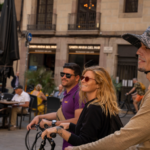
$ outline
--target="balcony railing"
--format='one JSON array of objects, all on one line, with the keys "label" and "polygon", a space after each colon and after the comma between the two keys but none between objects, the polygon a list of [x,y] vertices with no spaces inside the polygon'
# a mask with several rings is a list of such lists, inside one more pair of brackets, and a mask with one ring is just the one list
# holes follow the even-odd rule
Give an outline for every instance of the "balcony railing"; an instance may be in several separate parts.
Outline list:
[{"label": "balcony railing", "polygon": [[48,14],[30,14],[28,17],[28,22],[27,29],[30,30],[56,30],[56,23],[57,15],[52,13]]},{"label": "balcony railing", "polygon": [[90,12],[88,13],[73,13],[69,14],[69,19],[68,30],[99,30],[100,28],[100,18],[101,16],[100,15],[102,14],[94,12]]}]

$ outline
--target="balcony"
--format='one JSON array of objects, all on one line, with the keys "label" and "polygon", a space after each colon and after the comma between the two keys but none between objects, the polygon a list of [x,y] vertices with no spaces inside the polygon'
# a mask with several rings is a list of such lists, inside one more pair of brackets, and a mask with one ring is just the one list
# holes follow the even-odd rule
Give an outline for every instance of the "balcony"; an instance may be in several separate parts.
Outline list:
[{"label": "balcony", "polygon": [[41,34],[39,35],[43,34],[45,35],[46,34],[54,34],[56,29],[56,23],[57,15],[52,13],[48,14],[32,14],[28,15],[28,21],[27,30],[31,30],[29,31],[33,34]]},{"label": "balcony", "polygon": [[69,14],[69,20],[68,29],[68,33],[74,34],[72,33],[79,34],[77,33],[81,34],[85,32],[87,34],[93,34],[93,33],[97,34],[100,29],[100,15],[101,15],[100,13],[92,12],[87,12],[89,13],[85,12],[87,13],[73,13]]}]

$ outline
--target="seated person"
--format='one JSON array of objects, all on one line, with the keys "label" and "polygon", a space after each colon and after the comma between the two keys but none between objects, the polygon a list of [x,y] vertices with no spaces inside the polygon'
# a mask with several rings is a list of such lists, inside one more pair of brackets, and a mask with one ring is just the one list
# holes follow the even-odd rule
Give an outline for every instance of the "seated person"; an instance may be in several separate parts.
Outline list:
[{"label": "seated person", "polygon": [[[21,113],[22,106],[23,107],[29,107],[30,98],[29,94],[23,91],[23,87],[20,85],[14,88],[15,92],[15,94],[13,98],[12,97],[12,101],[22,102],[18,104],[14,104],[12,109],[11,118],[11,125],[10,130],[15,130],[16,128],[16,122],[17,114]],[[28,113],[28,109],[23,109],[23,113],[25,114]]]},{"label": "seated person", "polygon": [[38,115],[43,114],[44,114],[45,106],[43,102],[44,101],[48,100],[47,99],[47,98],[41,90],[42,89],[42,85],[41,84],[37,84],[35,88],[30,94],[33,95],[37,96],[37,100],[38,110]]},{"label": "seated person", "polygon": [[56,91],[53,96],[59,98],[61,101],[63,99],[64,95],[63,87],[60,83],[59,87],[59,91]]},{"label": "seated person", "polygon": [[[82,112],[76,125],[72,123],[61,123],[60,126],[55,127],[47,129],[42,133],[42,140],[47,135],[48,138],[50,138],[50,134],[53,133],[57,133],[65,140],[72,145],[75,146],[81,145],[86,143],[93,142],[106,136],[116,131],[121,129],[119,128],[123,126],[117,114],[119,113],[119,109],[117,105],[117,100],[115,91],[113,87],[113,84],[110,77],[108,73],[105,69],[101,68],[96,68],[92,67],[94,68],[88,68],[83,71],[83,76],[81,76],[81,87],[79,92],[80,98],[80,104],[82,104],[82,102],[86,102],[85,106]],[[120,125],[117,129],[117,127],[110,131],[111,125],[112,118],[113,119],[117,120],[116,119],[120,121]],[[64,129],[60,127],[61,126],[65,127],[64,128]],[[70,132],[74,132],[76,134],[74,134]],[[69,130],[69,132],[67,131],[65,130]]]}]

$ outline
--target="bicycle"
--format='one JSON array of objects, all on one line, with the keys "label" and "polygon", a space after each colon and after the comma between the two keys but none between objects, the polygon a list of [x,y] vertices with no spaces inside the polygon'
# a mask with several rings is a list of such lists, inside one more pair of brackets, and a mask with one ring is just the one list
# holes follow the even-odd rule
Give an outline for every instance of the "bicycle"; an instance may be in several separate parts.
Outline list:
[{"label": "bicycle", "polygon": [[[37,132],[39,128],[41,130],[36,134],[35,139],[35,141],[33,143],[31,148],[30,149],[29,140],[29,135],[30,131],[31,130],[27,131],[25,139],[25,143],[27,150],[33,150],[35,146],[35,150],[36,150],[36,145],[37,141],[41,136],[42,132],[46,129],[41,128],[39,124],[37,125],[32,126],[32,128],[36,128]],[[44,148],[46,144],[46,140],[48,140],[48,142],[49,142],[51,146],[51,150],[54,150],[55,149],[55,145],[56,145],[53,139],[52,139],[45,137],[43,141],[42,139],[42,142],[41,142],[39,150],[45,150],[45,148]],[[51,136],[53,138],[57,137],[56,136],[56,133],[51,133],[50,137]],[[48,125],[44,125],[44,126],[47,130],[48,126]],[[63,128],[62,125],[61,127]]]},{"label": "bicycle", "polygon": [[121,110],[119,114],[119,117],[122,118],[126,116],[129,111],[132,111],[134,115],[135,114],[136,114],[133,104],[130,102],[128,96],[130,95],[124,95],[126,96],[124,100],[123,101],[119,106]]}]

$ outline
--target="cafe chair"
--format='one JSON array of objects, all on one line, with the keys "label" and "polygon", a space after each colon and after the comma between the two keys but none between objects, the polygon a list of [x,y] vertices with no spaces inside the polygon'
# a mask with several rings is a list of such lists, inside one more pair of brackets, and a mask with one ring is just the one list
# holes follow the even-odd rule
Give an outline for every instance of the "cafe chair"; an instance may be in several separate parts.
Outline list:
[{"label": "cafe chair", "polygon": [[47,113],[56,112],[60,107],[60,99],[56,97],[47,97]]},{"label": "cafe chair", "polygon": [[38,113],[38,108],[37,110],[38,106],[37,101],[37,96],[33,95],[30,95],[31,98],[33,98],[32,109],[30,111],[35,113],[36,116]]},{"label": "cafe chair", "polygon": [[[29,124],[31,120],[31,113],[33,102],[34,101],[33,97],[29,97],[32,98],[30,100],[29,107],[23,107],[22,106],[21,114],[17,114],[17,127],[18,125],[18,117],[20,117],[20,122],[19,129],[21,129],[22,121],[23,117],[24,117],[28,116],[29,118]],[[23,109],[27,109],[28,108],[28,113],[27,114],[23,114]]]},{"label": "cafe chair", "polygon": [[[2,128],[6,127],[5,126],[5,118],[6,120],[8,116],[9,119],[8,128],[8,131],[10,129],[11,117],[11,112],[10,114],[11,110],[10,108],[4,108],[3,104],[0,104],[0,118],[2,118],[3,119],[2,124]],[[6,110],[10,110],[8,112],[8,114],[6,114]]]},{"label": "cafe chair", "polygon": [[[38,106],[40,106],[38,105],[37,96],[34,95],[30,95],[30,97],[32,97],[35,100],[33,101],[32,108],[31,112],[34,112],[35,113],[35,117],[40,112],[38,111]],[[43,101],[43,104],[46,105],[46,101]],[[45,107],[44,107],[44,111],[42,113],[45,113],[46,110],[45,110]],[[40,113],[41,113],[41,112]]]}]

